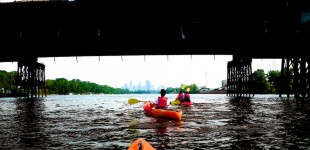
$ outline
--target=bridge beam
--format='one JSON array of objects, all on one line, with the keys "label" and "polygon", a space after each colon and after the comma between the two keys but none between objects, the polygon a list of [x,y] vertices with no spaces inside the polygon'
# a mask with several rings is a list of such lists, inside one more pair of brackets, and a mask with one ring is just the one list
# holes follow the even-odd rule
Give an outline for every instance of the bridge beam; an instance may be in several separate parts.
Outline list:
[{"label": "bridge beam", "polygon": [[295,58],[283,58],[282,60],[281,71],[281,75],[282,85],[279,87],[282,87],[279,92],[279,97],[282,97],[282,94],[287,94],[288,99],[292,93],[296,99],[309,99],[310,97],[310,59],[305,57],[299,58],[293,57]]},{"label": "bridge beam", "polygon": [[32,57],[32,59],[26,59],[19,61],[18,60],[18,65],[16,81],[16,95],[19,96],[23,96],[29,98],[29,95],[31,98],[36,97],[42,96],[47,96],[45,82],[45,65],[43,64],[37,63],[37,58]]},{"label": "bridge beam", "polygon": [[248,58],[244,59],[245,58],[236,57],[236,55],[235,54],[232,61],[228,62],[227,67],[227,94],[228,96],[245,97],[249,97],[252,93],[254,97],[254,94],[251,90],[251,84],[252,82],[250,77],[252,74],[252,65],[251,67],[252,58]]}]

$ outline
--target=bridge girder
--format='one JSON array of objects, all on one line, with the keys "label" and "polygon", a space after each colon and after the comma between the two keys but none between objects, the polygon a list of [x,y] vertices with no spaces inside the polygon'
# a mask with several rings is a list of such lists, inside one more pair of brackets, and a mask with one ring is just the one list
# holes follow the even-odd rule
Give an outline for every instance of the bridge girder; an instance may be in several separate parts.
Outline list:
[{"label": "bridge girder", "polygon": [[83,1],[76,1],[72,2],[64,1],[31,2],[15,3],[0,3],[0,14],[6,14],[1,17],[0,32],[1,48],[3,53],[0,57],[0,62],[17,61],[27,56],[38,57],[79,56],[133,55],[215,55],[237,55],[254,58],[275,58],[307,56],[306,52],[310,47],[308,43],[310,39],[308,26],[310,21],[302,17],[310,14],[310,3],[304,0],[290,1],[277,1],[263,0],[246,2],[242,1],[216,1],[200,2],[190,1],[180,2],[154,1],[101,1],[97,0]]}]

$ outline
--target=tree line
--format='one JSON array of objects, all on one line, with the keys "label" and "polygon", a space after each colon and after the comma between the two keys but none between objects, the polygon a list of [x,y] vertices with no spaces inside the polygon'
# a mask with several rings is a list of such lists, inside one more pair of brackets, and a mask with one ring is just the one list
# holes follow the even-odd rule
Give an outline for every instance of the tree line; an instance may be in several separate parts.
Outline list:
[{"label": "tree line", "polygon": [[[147,91],[143,90],[133,91],[127,90],[129,89],[116,88],[106,85],[100,85],[96,83],[86,81],[82,81],[78,79],[68,80],[64,78],[56,78],[55,80],[49,79],[46,80],[46,84],[47,94],[61,94],[65,95],[70,93],[77,94],[128,94],[132,93],[137,94],[154,93],[158,93],[158,91]],[[276,70],[271,70],[266,74],[263,69],[258,69],[251,74],[252,85],[252,90],[256,94],[278,93],[281,84],[280,81],[280,71]],[[0,89],[6,89],[4,90],[10,89],[13,93],[16,88],[15,87],[17,73],[16,71],[8,72],[4,70],[0,70]],[[194,94],[199,93],[199,87],[195,84],[186,85],[181,83],[180,87],[166,87],[167,94],[172,93],[177,93],[180,91],[189,91],[189,93]]]}]

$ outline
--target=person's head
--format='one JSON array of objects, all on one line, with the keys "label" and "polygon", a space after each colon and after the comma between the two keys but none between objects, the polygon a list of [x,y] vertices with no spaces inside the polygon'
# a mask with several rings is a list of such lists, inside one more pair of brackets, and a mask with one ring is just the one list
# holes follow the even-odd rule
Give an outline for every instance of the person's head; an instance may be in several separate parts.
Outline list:
[{"label": "person's head", "polygon": [[180,94],[184,92],[180,91],[179,91]]},{"label": "person's head", "polygon": [[166,94],[166,90],[165,89],[161,89],[160,94],[162,95],[160,96],[165,96]]}]

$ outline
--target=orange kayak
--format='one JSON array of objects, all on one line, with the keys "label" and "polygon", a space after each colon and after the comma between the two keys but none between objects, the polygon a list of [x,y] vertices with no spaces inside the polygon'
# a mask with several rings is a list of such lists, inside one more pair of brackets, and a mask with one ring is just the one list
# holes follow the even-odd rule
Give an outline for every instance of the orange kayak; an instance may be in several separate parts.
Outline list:
[{"label": "orange kayak", "polygon": [[160,109],[156,109],[152,108],[149,102],[144,102],[143,109],[144,107],[144,112],[149,115],[151,115],[157,117],[163,117],[175,119],[177,120],[181,120],[182,116],[182,111],[180,110],[174,110]]},{"label": "orange kayak", "polygon": [[129,147],[128,150],[154,150],[156,149],[152,147],[147,141],[142,138],[140,138],[136,139]]}]

